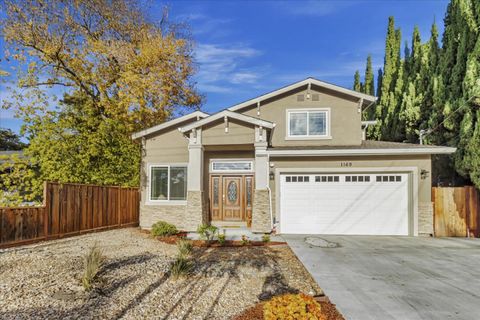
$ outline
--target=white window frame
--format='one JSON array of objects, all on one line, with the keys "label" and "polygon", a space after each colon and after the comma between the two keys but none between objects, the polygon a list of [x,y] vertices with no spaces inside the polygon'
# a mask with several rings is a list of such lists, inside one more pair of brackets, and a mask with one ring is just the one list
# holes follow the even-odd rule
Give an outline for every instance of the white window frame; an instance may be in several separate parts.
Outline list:
[{"label": "white window frame", "polygon": [[[332,139],[330,130],[331,122],[331,108],[304,108],[300,109],[286,109],[286,124],[287,128],[286,132],[287,134],[285,138],[287,140],[313,140],[328,139]],[[326,130],[324,135],[308,135],[309,129],[309,112],[325,112],[326,116],[325,118],[326,122]],[[307,113],[307,135],[291,135],[290,130],[290,115],[293,113]]]},{"label": "white window frame", "polygon": [[[147,191],[146,204],[149,205],[167,204],[178,205],[186,205],[188,200],[170,200],[170,167],[185,167],[187,170],[187,178],[184,182],[188,183],[188,163],[170,163],[166,164],[162,163],[153,163],[148,165],[148,171],[147,178],[148,176],[147,187]],[[156,167],[161,167],[168,168],[168,173],[167,182],[168,180],[167,189],[168,195],[166,200],[162,200],[152,199],[151,196],[152,168]]]},{"label": "white window frame", "polygon": [[[211,159],[209,168],[211,173],[250,173],[254,172],[254,160],[252,159]],[[216,162],[239,163],[250,163],[250,165],[251,169],[249,170],[214,170],[213,165]]]}]

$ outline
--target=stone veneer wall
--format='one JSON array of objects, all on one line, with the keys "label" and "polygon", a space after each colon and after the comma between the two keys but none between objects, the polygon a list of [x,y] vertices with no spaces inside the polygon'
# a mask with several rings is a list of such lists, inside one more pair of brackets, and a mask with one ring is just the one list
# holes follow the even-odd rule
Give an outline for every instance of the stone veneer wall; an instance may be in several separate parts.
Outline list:
[{"label": "stone veneer wall", "polygon": [[187,204],[185,212],[184,230],[189,231],[196,231],[199,225],[207,222],[206,220],[206,216],[205,212],[206,210],[204,198],[203,191],[187,191]]},{"label": "stone veneer wall", "polygon": [[255,189],[254,193],[252,213],[252,227],[251,225],[252,232],[261,233],[269,233],[271,230],[271,220],[269,208],[269,193],[267,189],[261,190]]},{"label": "stone veneer wall", "polygon": [[185,227],[184,223],[186,222],[185,215],[186,205],[146,205],[142,204],[140,207],[140,227],[144,229],[150,229],[153,224],[161,220],[173,224],[178,228],[183,230]]},{"label": "stone veneer wall", "polygon": [[433,235],[434,231],[433,220],[433,203],[431,202],[420,202],[418,206],[418,231],[419,235]]}]

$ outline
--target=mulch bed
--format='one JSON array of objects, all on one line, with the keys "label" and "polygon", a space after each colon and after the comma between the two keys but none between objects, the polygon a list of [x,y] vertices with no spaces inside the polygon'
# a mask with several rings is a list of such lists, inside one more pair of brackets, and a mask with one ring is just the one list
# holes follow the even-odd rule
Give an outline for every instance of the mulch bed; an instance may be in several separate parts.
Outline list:
[{"label": "mulch bed", "polygon": [[[320,304],[322,309],[322,313],[325,315],[327,320],[345,320],[343,316],[339,312],[336,308],[334,304],[329,301],[328,297],[324,296],[322,297],[315,297],[315,301],[316,299]],[[263,313],[263,304],[265,303],[261,302],[252,307],[245,310],[245,311],[233,318],[233,320],[264,320]]]},{"label": "mulch bed", "polygon": [[[285,242],[271,241],[267,242],[259,241],[250,241],[246,244],[239,240],[238,241],[230,240],[226,240],[222,245],[216,240],[212,241],[200,240],[191,240],[192,245],[195,247],[210,247],[214,248],[223,247],[238,247],[261,246],[267,246],[284,245],[287,243]],[[163,243],[172,244],[176,244],[178,241],[187,237],[187,232],[180,232],[175,235],[171,236],[159,236],[155,238]],[[147,230],[146,233],[150,233]]]}]

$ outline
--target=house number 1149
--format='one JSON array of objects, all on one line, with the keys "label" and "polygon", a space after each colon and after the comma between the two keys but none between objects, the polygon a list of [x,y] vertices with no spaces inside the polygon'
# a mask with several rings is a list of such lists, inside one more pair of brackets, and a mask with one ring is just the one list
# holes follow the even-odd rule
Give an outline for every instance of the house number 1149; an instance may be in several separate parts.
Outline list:
[{"label": "house number 1149", "polygon": [[352,167],[352,162],[341,162],[341,167]]}]

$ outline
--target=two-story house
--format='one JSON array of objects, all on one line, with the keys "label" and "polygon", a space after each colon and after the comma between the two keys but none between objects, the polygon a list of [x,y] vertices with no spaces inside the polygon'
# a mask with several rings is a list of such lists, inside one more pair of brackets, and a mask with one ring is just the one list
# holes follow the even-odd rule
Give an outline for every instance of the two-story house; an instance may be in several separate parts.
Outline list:
[{"label": "two-story house", "polygon": [[307,234],[409,235],[433,234],[433,222],[431,192],[431,155],[453,153],[455,148],[365,140],[364,131],[369,122],[362,122],[362,111],[373,104],[377,98],[311,78],[304,80],[233,106],[212,115],[197,111],[134,134],[133,139],[141,141],[143,150],[142,166],[140,226],[147,229],[160,219],[169,222],[184,230],[194,231],[200,223],[210,223],[220,226],[246,226],[254,232],[270,232],[274,227],[278,233]]}]

